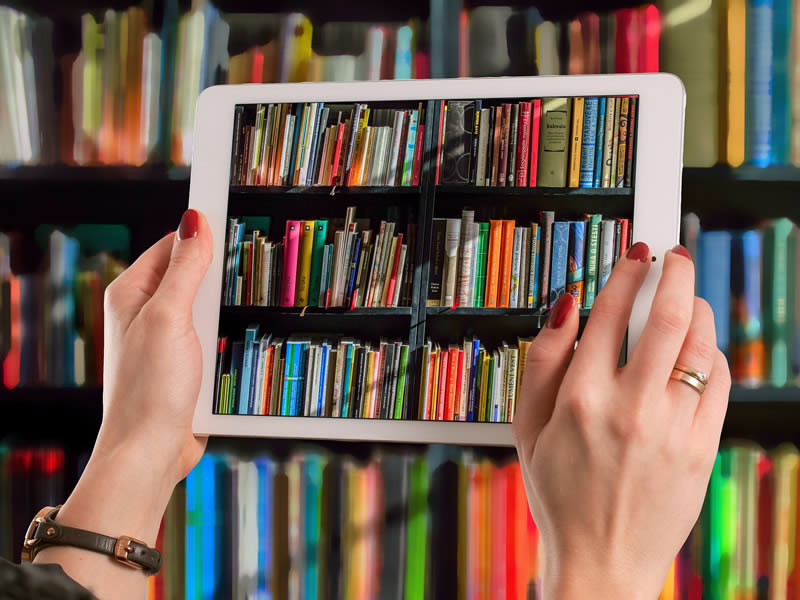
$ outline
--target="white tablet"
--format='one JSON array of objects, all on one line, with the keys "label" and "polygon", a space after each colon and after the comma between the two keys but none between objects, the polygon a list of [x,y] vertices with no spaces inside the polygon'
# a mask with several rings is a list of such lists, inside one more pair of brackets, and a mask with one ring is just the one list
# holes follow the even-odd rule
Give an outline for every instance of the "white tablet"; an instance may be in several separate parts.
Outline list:
[{"label": "white tablet", "polygon": [[214,257],[194,305],[194,321],[203,351],[202,384],[192,427],[197,434],[509,446],[522,347],[546,318],[548,304],[566,290],[590,305],[589,288],[596,293],[610,264],[634,241],[646,241],[656,259],[631,313],[627,350],[635,346],[646,320],[665,252],[678,243],[685,97],[681,80],[669,74],[647,74],[222,86],[209,88],[198,97],[189,206],[206,214],[214,237]]}]

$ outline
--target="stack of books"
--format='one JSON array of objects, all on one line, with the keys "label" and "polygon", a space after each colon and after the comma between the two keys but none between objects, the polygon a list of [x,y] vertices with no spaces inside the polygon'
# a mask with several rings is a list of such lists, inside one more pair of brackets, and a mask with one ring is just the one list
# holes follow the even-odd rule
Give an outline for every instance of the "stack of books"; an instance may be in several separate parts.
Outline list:
[{"label": "stack of books", "polygon": [[75,230],[82,240],[57,230],[41,229],[41,239],[47,240],[45,266],[40,272],[16,273],[12,271],[12,263],[20,264],[27,238],[18,233],[0,234],[0,363],[3,387],[8,388],[39,385],[60,386],[101,385],[103,370],[103,300],[105,287],[128,266],[108,252],[101,252],[89,257],[81,257],[81,241],[97,250],[98,238],[108,247],[114,244],[111,238],[119,236],[115,254],[127,255],[128,229],[120,226],[82,226]]},{"label": "stack of books", "polygon": [[425,112],[423,102],[410,110],[371,108],[366,104],[342,105],[314,102],[302,104],[279,104],[237,105],[235,111],[231,185],[265,186],[301,186],[324,185],[371,186],[419,186],[424,133]]},{"label": "stack of books", "polygon": [[487,222],[475,222],[475,210],[463,209],[461,219],[433,219],[427,305],[433,307],[550,308],[562,293],[571,293],[582,307],[591,308],[595,297],[605,284],[613,267],[630,245],[631,220],[626,218],[605,219],[599,214],[592,214],[579,221],[556,221],[554,211],[541,211],[540,222],[517,227],[515,220],[491,220]]},{"label": "stack of books", "polygon": [[226,246],[223,304],[233,306],[265,306],[333,308],[394,307],[410,305],[412,291],[414,246],[416,235],[416,224],[408,224],[405,238],[395,222],[381,221],[377,233],[368,228],[370,223],[355,219],[355,207],[349,207],[342,225],[336,225],[336,220],[287,220],[282,241],[274,242],[269,239],[270,217],[229,218]]},{"label": "stack of books", "polygon": [[479,186],[524,187],[619,188],[632,186],[638,97],[575,97],[571,98],[545,98],[516,103],[502,103],[484,108],[484,100],[455,100],[441,101],[441,114],[438,133],[436,182],[443,184],[469,184]]},{"label": "stack of books", "polygon": [[230,342],[226,336],[219,339],[216,366],[216,382],[213,413],[221,414],[399,419],[408,419],[408,344],[398,340],[381,339],[376,343],[348,338],[291,336],[283,339],[266,333],[259,335],[259,325],[250,325],[245,332],[244,339]]},{"label": "stack of books", "polygon": [[462,343],[443,346],[428,340],[422,350],[423,354],[418,419],[423,420],[432,420],[510,423],[514,416],[528,350],[534,338],[518,338],[516,345],[503,344],[497,348],[488,350],[477,338],[465,339]]},{"label": "stack of books", "polygon": [[747,387],[800,385],[800,253],[800,228],[785,218],[769,222],[758,228],[739,230],[704,230],[696,215],[689,213],[683,219],[683,236],[685,244],[694,257],[697,270],[697,293],[709,302],[714,312],[718,346],[729,358],[734,382]]}]

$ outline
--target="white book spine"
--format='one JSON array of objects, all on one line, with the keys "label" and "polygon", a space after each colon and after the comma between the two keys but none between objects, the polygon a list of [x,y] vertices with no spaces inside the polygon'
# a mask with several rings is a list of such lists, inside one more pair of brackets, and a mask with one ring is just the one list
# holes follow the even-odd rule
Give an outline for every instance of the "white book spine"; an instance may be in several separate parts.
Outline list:
[{"label": "white book spine", "polygon": [[486,172],[488,145],[490,122],[490,108],[481,109],[481,114],[479,124],[479,131],[476,176],[475,186],[486,186]]},{"label": "white book spine", "polygon": [[509,308],[515,309],[519,307],[519,283],[521,256],[522,228],[517,226],[514,230],[512,253],[512,259],[509,298]]},{"label": "white book spine", "polygon": [[508,351],[508,369],[506,405],[506,422],[512,422],[514,416],[516,404],[517,384],[518,361],[519,353],[518,348],[512,347]]},{"label": "white book spine", "polygon": [[528,280],[529,272],[530,246],[530,227],[522,227],[522,236],[520,257],[519,287],[517,308],[528,308],[527,301]]},{"label": "white book spine", "polygon": [[449,218],[446,224],[444,264],[442,279],[442,307],[453,307],[455,300],[455,291],[457,275],[457,262],[461,223],[461,219]]},{"label": "white book spine", "polygon": [[602,220],[601,230],[599,272],[598,271],[597,289],[598,293],[604,286],[610,276],[613,265],[615,250],[615,244],[616,224],[614,220]]},{"label": "white book spine", "polygon": [[144,36],[143,50],[142,93],[140,127],[140,138],[138,164],[143,164],[154,148],[157,140],[158,116],[159,112],[158,107],[160,88],[161,40],[157,34],[150,32]]},{"label": "white book spine", "polygon": [[283,145],[279,171],[280,175],[279,185],[287,185],[287,180],[289,167],[290,145],[292,139],[296,119],[295,115],[289,114],[286,118],[286,125],[284,130]]},{"label": "white book spine", "polygon": [[392,147],[389,159],[388,174],[384,185],[395,185],[397,180],[397,165],[399,154],[403,128],[405,124],[405,119],[406,113],[403,111],[397,111],[394,118],[394,122],[392,142]]},{"label": "white book spine", "polygon": [[387,225],[384,247],[377,279],[375,294],[373,300],[375,306],[383,306],[384,298],[384,291],[388,284],[388,265],[393,248],[396,248],[396,243],[397,239],[394,235],[395,223],[389,222]]},{"label": "white book spine", "polygon": [[404,267],[407,255],[407,245],[403,243],[398,265],[397,278],[393,296],[391,306],[396,308],[399,304],[399,297],[401,288],[403,284]]},{"label": "white book spine", "polygon": [[464,307],[470,306],[470,299],[469,295],[470,285],[470,279],[473,249],[473,238],[474,210],[463,210],[461,220],[461,233],[459,243],[459,260],[458,264],[459,270],[456,285],[456,294],[458,305]]}]

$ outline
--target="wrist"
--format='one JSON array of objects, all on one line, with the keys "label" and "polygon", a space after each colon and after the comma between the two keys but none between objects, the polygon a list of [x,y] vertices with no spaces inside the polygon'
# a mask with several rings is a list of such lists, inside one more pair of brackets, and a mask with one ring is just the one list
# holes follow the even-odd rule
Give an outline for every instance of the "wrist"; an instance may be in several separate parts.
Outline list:
[{"label": "wrist", "polygon": [[164,461],[154,461],[144,454],[137,454],[127,447],[122,446],[107,450],[98,444],[95,448],[78,484],[59,512],[57,521],[69,526],[85,529],[113,537],[127,535],[141,540],[150,546],[154,546],[161,519],[175,484],[170,474],[162,466]]},{"label": "wrist", "polygon": [[610,564],[605,568],[599,565],[580,563],[572,563],[568,565],[560,565],[551,569],[545,566],[542,576],[543,597],[559,600],[583,600],[588,597],[597,600],[616,600],[623,598],[630,600],[653,600],[658,597],[659,590],[652,592],[650,583],[647,577],[637,577],[634,570],[630,577],[620,573],[619,564]]}]

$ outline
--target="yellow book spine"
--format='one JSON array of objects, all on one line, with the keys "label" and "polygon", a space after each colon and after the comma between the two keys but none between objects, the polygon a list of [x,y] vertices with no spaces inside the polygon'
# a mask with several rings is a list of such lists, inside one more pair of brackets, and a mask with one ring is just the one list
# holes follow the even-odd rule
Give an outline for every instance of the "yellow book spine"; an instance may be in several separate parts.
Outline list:
[{"label": "yellow book spine", "polygon": [[579,187],[580,166],[583,126],[584,105],[585,101],[583,97],[574,97],[573,101],[570,142],[569,169],[568,185],[572,188]]},{"label": "yellow book spine", "polygon": [[313,240],[315,229],[315,221],[303,221],[301,230],[298,267],[297,274],[297,283],[295,297],[295,306],[299,307],[303,307],[308,304],[311,258],[313,246]]},{"label": "yellow book spine", "polygon": [[372,418],[374,411],[374,390],[371,384],[374,376],[375,360],[375,351],[370,351],[367,356],[367,368],[366,379],[367,385],[365,385],[363,390],[364,398],[363,403],[366,409],[362,411],[362,418]]},{"label": "yellow book spine", "polygon": [[[745,89],[746,67],[746,0],[729,0],[725,3],[723,23],[726,29],[722,38],[727,54],[727,69],[721,67],[720,72],[727,75],[726,87],[721,88],[726,95],[726,105],[721,112],[725,120],[724,127],[720,129],[720,138],[726,141],[721,158],[732,166],[739,166],[744,162],[745,146]],[[795,57],[794,65],[795,81],[800,83],[800,74],[798,68],[797,57]],[[800,160],[800,138],[793,146],[798,148],[798,160]],[[799,11],[795,11],[796,19]]]}]

